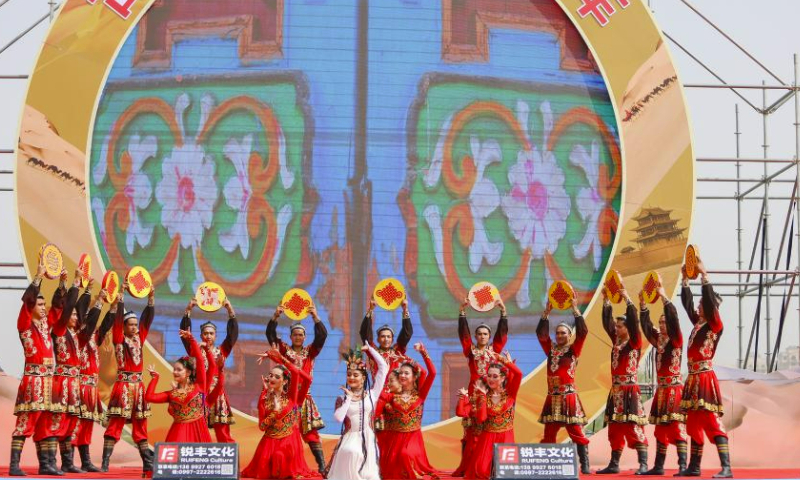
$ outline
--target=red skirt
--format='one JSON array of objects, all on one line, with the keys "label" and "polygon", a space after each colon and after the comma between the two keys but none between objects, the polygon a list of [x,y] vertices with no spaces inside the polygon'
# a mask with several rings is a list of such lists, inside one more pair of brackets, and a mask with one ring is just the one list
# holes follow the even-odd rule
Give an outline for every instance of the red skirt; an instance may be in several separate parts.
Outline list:
[{"label": "red skirt", "polygon": [[578,396],[577,392],[562,394],[548,394],[538,421],[543,424],[552,423],[558,423],[584,425],[586,422],[586,417],[580,400]]},{"label": "red skirt", "polygon": [[294,428],[291,434],[283,438],[274,438],[264,435],[259,443],[252,459],[248,466],[241,473],[242,478],[273,479],[285,479],[319,477],[317,473],[311,471],[305,462],[302,439],[298,428]]},{"label": "red skirt", "polygon": [[48,376],[24,375],[19,383],[14,412],[15,416],[23,413],[39,411],[48,411],[51,406],[51,397],[47,396],[45,392],[50,392],[52,388],[53,376]]},{"label": "red skirt", "polygon": [[217,424],[230,425],[234,424],[234,416],[231,410],[229,399],[224,388],[218,397],[214,405],[209,408],[208,419],[208,425],[212,427]]},{"label": "red skirt", "polygon": [[55,413],[64,413],[77,416],[80,415],[81,398],[80,395],[80,378],[78,377],[55,375],[52,381],[51,411]]},{"label": "red skirt", "polygon": [[380,435],[384,438],[379,444],[380,452],[380,471],[382,479],[414,479],[426,475],[434,475],[438,472],[431,466],[426,453],[421,430],[416,430],[411,432],[385,431]]},{"label": "red skirt", "polygon": [[485,431],[480,434],[475,445],[472,455],[472,460],[468,466],[464,477],[467,479],[489,479],[492,475],[492,466],[494,447],[495,443],[515,443],[513,429],[503,432],[491,432]]},{"label": "red skirt", "polygon": [[682,408],[686,411],[691,410],[707,410],[719,414],[721,417],[724,413],[724,409],[722,403],[722,397],[717,377],[713,370],[710,370],[688,375],[683,391],[683,395],[681,403]]},{"label": "red skirt", "polygon": [[201,417],[193,421],[182,423],[173,422],[166,435],[165,442],[184,442],[207,443],[213,442],[205,419]]},{"label": "red skirt", "polygon": [[97,387],[93,385],[81,384],[81,409],[80,418],[98,422],[104,421],[104,408],[102,402],[100,401],[99,394]]},{"label": "red skirt", "polygon": [[113,386],[108,404],[107,413],[108,417],[122,417],[129,421],[133,419],[142,420],[151,416],[149,403],[145,399],[145,390],[142,382],[131,382],[117,381]]},{"label": "red skirt", "polygon": [[683,385],[671,385],[669,386],[659,386],[656,391],[651,407],[649,418],[649,423],[655,425],[668,424],[672,422],[685,422],[685,415],[681,406],[681,401],[683,394]]},{"label": "red skirt", "polygon": [[640,425],[646,425],[648,420],[645,414],[641,398],[640,390],[638,385],[613,385],[609,394],[605,411],[605,419],[606,423],[634,423]]},{"label": "red skirt", "polygon": [[465,475],[469,465],[473,458],[473,453],[479,436],[475,434],[475,430],[472,426],[464,428],[464,436],[462,440],[462,455],[460,464],[452,474],[453,477],[462,477]]}]

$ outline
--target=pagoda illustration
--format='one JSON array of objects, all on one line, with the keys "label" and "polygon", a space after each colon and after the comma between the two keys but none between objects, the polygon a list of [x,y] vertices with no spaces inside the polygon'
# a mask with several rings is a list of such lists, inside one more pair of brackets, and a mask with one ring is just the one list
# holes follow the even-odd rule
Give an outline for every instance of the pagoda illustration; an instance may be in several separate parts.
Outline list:
[{"label": "pagoda illustration", "polygon": [[672,218],[672,210],[667,210],[657,207],[643,207],[633,219],[639,224],[633,230],[637,235],[634,241],[638,247],[629,245],[621,249],[614,266],[623,275],[635,274],[643,272],[645,264],[650,269],[678,263],[682,260],[685,247],[685,228],[679,228],[677,224],[681,220]]}]

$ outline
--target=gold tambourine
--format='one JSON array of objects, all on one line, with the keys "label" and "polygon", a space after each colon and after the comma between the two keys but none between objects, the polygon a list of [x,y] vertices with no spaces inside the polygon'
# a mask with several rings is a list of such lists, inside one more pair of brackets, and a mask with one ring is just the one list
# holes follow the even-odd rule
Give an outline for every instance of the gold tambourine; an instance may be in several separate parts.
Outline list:
[{"label": "gold tambourine", "polygon": [[51,280],[59,277],[63,269],[63,257],[61,252],[55,244],[47,243],[40,248],[39,257],[45,268],[44,275]]},{"label": "gold tambourine", "polygon": [[386,310],[393,310],[399,307],[406,296],[404,288],[401,282],[394,278],[388,278],[378,282],[373,291],[373,298],[378,306]]},{"label": "gold tambourine", "polygon": [[119,293],[119,278],[116,272],[112,271],[108,271],[104,276],[101,283],[101,289],[106,292],[106,296],[105,301],[108,303],[113,303],[116,299]]},{"label": "gold tambourine", "polygon": [[89,254],[84,253],[80,256],[77,268],[79,275],[81,287],[86,288],[88,284],[91,277],[91,271],[92,267],[91,258]]},{"label": "gold tambourine", "polygon": [[281,301],[281,304],[284,308],[284,312],[289,319],[296,321],[300,321],[308,316],[308,308],[313,306],[313,300],[307,291],[299,288],[293,288],[285,293]]},{"label": "gold tambourine", "polygon": [[644,278],[642,287],[644,300],[650,304],[656,303],[660,297],[658,290],[661,285],[661,278],[658,272],[654,271],[650,271]]},{"label": "gold tambourine", "polygon": [[548,300],[554,309],[561,310],[569,310],[572,306],[575,293],[573,288],[569,282],[562,280],[553,283],[550,287],[548,293]]},{"label": "gold tambourine", "polygon": [[625,288],[618,271],[614,270],[610,270],[606,276],[604,284],[609,300],[613,303],[620,303],[622,300],[622,296],[621,291]]},{"label": "gold tambourine", "polygon": [[144,267],[138,266],[134,266],[126,273],[126,280],[129,294],[137,298],[143,298],[149,295],[153,287],[151,277],[148,271]]},{"label": "gold tambourine", "polygon": [[198,288],[195,295],[198,307],[202,310],[208,312],[214,312],[218,310],[223,306],[226,296],[224,289],[219,285],[213,282],[203,282]]},{"label": "gold tambourine", "polygon": [[697,266],[699,262],[699,248],[695,245],[691,244],[687,246],[685,257],[685,268],[687,277],[691,279],[695,279],[698,277],[699,273]]},{"label": "gold tambourine", "polygon": [[479,282],[472,286],[468,294],[468,299],[470,307],[476,311],[481,312],[487,312],[493,309],[495,305],[495,301],[500,298],[499,291],[492,283],[483,281],[484,282]]}]

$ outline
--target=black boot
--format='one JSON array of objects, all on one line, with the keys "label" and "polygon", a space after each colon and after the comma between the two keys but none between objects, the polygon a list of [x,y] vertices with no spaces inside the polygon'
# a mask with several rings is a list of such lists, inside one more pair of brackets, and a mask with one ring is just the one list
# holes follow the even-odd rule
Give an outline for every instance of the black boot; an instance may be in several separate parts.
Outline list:
[{"label": "black boot", "polygon": [[653,468],[644,473],[644,475],[654,475],[663,476],[665,472],[664,471],[664,466],[666,455],[667,449],[667,445],[657,442],[657,452]]},{"label": "black boot", "polygon": [[25,472],[21,470],[20,463],[21,455],[25,441],[25,437],[16,437],[12,437],[9,471],[9,476],[26,476]]},{"label": "black boot", "polygon": [[591,471],[589,461],[589,457],[588,444],[584,445],[578,444],[577,448],[580,464],[581,474],[591,474]]},{"label": "black boot", "polygon": [[648,471],[648,457],[647,444],[640,443],[636,445],[637,454],[639,465],[639,469],[635,473],[635,475],[645,475]]},{"label": "black boot", "polygon": [[71,439],[67,439],[59,442],[59,444],[61,455],[61,470],[66,473],[85,473],[85,471],[74,465],[74,448],[71,443]]},{"label": "black boot", "polygon": [[149,447],[147,440],[143,440],[137,443],[140,454],[142,461],[142,467],[143,475],[153,471],[153,451]]},{"label": "black boot", "polygon": [[103,448],[101,468],[101,472],[109,472],[109,467],[110,459],[114,449],[116,443],[115,439],[108,437],[104,437],[104,444]]},{"label": "black boot", "polygon": [[678,459],[678,472],[686,470],[687,466],[687,443],[679,440],[676,444]]},{"label": "black boot", "polygon": [[711,478],[732,478],[733,476],[730,466],[730,457],[728,439],[723,436],[718,436],[714,438],[717,447],[720,460],[721,467],[720,471]]},{"label": "black boot", "polygon": [[81,459],[81,468],[86,472],[101,472],[101,469],[97,467],[92,463],[90,455],[89,445],[78,445],[79,454]]},{"label": "black boot", "polygon": [[681,471],[674,476],[701,476],[701,469],[700,467],[702,458],[703,450],[703,445],[692,442],[691,451],[691,456],[689,464],[687,468]]},{"label": "black boot", "polygon": [[63,472],[55,468],[55,458],[53,455],[53,463],[50,462],[50,438],[47,438],[36,443],[37,447],[37,455],[39,463],[39,467],[38,474],[43,475],[61,476],[65,474]]},{"label": "black boot", "polygon": [[621,457],[622,450],[612,450],[610,462],[606,468],[601,470],[597,470],[596,474],[614,474],[619,473],[619,461]]},{"label": "black boot", "polygon": [[66,473],[59,469],[57,462],[58,450],[58,441],[56,437],[49,437],[47,444],[48,463],[51,468],[57,472],[56,475],[62,476]]},{"label": "black boot", "polygon": [[315,442],[310,442],[309,446],[316,461],[318,466],[318,472],[324,475],[326,469],[324,453],[321,443]]}]

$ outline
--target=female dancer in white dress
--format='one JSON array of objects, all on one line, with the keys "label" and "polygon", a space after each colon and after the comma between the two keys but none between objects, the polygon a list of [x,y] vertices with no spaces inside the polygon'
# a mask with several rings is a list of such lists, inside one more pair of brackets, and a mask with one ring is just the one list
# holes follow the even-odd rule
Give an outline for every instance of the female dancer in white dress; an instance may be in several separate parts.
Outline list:
[{"label": "female dancer in white dress", "polygon": [[[327,475],[328,480],[380,480],[379,463],[379,453],[372,425],[374,408],[383,389],[388,370],[388,366],[383,357],[368,345],[364,345],[361,352],[351,350],[345,357],[347,364],[347,388],[341,387],[346,395],[337,399],[334,417],[337,421],[343,423],[342,435],[333,455]],[[362,352],[366,352],[378,366],[373,385],[370,387],[367,369]]]}]

